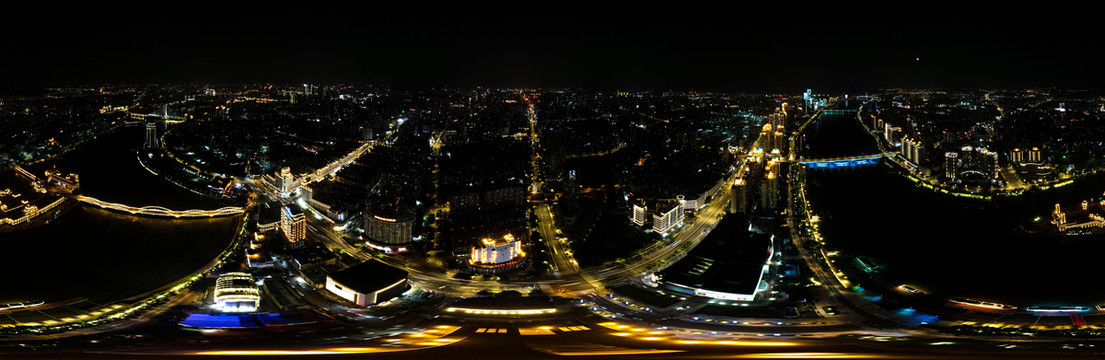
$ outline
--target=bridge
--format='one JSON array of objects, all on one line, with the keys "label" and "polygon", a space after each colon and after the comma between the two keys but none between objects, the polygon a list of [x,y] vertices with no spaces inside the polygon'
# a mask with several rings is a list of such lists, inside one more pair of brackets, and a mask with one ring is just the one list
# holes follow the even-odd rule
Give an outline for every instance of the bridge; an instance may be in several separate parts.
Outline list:
[{"label": "bridge", "polygon": [[242,213],[246,210],[241,207],[225,207],[214,210],[200,210],[196,209],[184,210],[173,210],[158,206],[135,207],[123,204],[107,202],[91,197],[79,195],[75,198],[84,203],[94,205],[103,208],[138,215],[142,215],[158,217],[189,218],[215,217],[236,215]]},{"label": "bridge", "polygon": [[821,158],[817,159],[800,159],[795,162],[815,168],[824,168],[847,167],[873,164],[877,163],[878,159],[895,155],[899,152],[883,152],[885,153],[852,156],[848,157]]}]

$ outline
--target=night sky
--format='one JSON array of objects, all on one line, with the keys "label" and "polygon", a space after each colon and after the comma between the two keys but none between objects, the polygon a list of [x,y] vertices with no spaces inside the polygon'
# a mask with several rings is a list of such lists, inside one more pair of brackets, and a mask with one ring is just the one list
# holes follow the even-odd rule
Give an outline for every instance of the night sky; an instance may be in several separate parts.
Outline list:
[{"label": "night sky", "polygon": [[1105,36],[1095,10],[1070,6],[1050,8],[964,7],[957,3],[937,5],[916,1],[917,8],[860,6],[806,8],[793,1],[776,6],[716,7],[669,2],[663,7],[596,8],[587,3],[542,2],[491,8],[441,7],[431,4],[315,8],[274,6],[271,2],[248,6],[192,5],[181,8],[102,6],[63,7],[52,4],[6,11],[0,24],[4,49],[0,64],[0,86],[91,85],[142,82],[228,83],[243,82],[298,83],[302,82],[448,86],[539,87],[583,87],[646,90],[794,91],[804,89],[859,91],[890,87],[994,88],[1048,87],[1095,88],[1105,84],[1105,72],[1100,70]]}]

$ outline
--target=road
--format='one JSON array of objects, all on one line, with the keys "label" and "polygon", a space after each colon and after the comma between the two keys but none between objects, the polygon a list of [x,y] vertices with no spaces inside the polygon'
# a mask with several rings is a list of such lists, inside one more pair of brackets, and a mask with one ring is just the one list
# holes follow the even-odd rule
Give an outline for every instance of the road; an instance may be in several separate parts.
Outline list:
[{"label": "road", "polygon": [[558,234],[556,225],[551,208],[548,204],[539,204],[534,211],[537,217],[538,230],[549,252],[549,257],[552,262],[551,267],[554,274],[565,275],[577,273],[579,270],[578,264],[571,255],[569,250],[565,248],[566,244],[566,240]]}]

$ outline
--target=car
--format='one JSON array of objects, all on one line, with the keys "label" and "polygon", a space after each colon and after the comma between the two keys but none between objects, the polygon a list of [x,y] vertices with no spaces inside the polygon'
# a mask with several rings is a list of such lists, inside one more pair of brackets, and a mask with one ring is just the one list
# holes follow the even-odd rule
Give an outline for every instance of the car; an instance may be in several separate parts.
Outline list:
[{"label": "car", "polygon": [[838,315],[839,313],[835,306],[824,306],[823,309],[826,314],[831,315]]}]

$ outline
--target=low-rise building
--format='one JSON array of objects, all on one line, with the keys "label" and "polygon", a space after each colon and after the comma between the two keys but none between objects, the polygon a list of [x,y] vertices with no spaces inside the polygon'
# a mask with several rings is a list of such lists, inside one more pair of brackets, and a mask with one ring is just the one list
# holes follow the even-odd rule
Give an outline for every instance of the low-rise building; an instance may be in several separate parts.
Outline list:
[{"label": "low-rise building", "polygon": [[347,300],[359,306],[369,306],[398,297],[410,288],[408,281],[408,271],[389,266],[374,260],[371,260],[326,276],[325,289],[337,296]]}]

